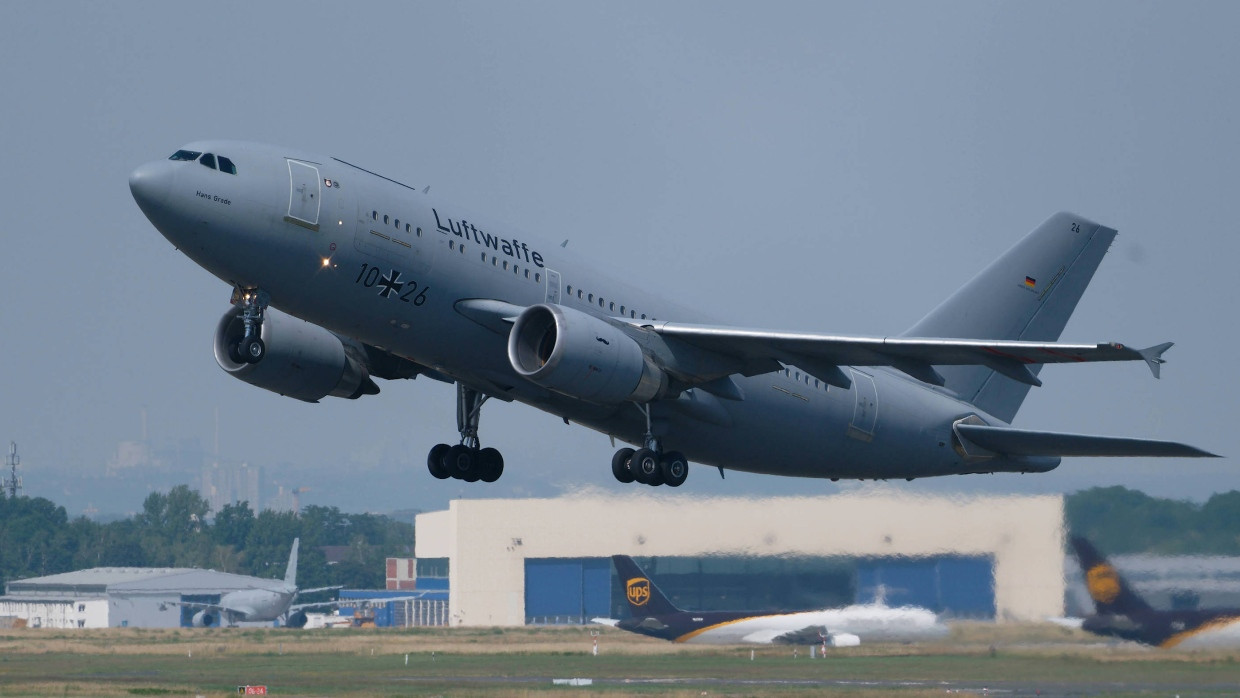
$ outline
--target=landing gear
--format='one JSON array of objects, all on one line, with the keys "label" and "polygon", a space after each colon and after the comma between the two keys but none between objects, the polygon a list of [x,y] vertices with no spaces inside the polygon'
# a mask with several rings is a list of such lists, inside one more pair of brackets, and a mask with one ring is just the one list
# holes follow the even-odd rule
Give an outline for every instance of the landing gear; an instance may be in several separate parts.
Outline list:
[{"label": "landing gear", "polygon": [[265,357],[265,344],[261,338],[261,331],[264,312],[270,301],[270,295],[260,289],[245,289],[239,286],[234,288],[232,302],[243,307],[242,319],[245,329],[243,336],[229,345],[229,356],[234,362],[256,364]]},{"label": "landing gear", "polygon": [[636,482],[652,486],[665,484],[672,487],[678,487],[685,482],[688,474],[688,463],[683,454],[677,451],[663,452],[659,441],[652,433],[649,403],[637,406],[645,414],[647,427],[644,441],[645,446],[639,449],[623,448],[615,453],[612,460],[612,473],[619,482],[625,483]]},{"label": "landing gear", "polygon": [[457,418],[461,439],[460,444],[453,446],[438,444],[431,449],[428,455],[428,470],[437,479],[455,478],[469,482],[481,481],[491,483],[499,479],[503,471],[503,457],[496,448],[480,448],[478,433],[481,406],[490,396],[457,383]]}]

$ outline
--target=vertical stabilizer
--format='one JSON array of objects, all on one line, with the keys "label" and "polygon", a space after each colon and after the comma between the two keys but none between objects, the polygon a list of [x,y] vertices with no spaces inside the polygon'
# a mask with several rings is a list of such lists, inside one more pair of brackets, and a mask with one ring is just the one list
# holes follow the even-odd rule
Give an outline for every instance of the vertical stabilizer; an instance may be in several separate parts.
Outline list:
[{"label": "vertical stabilizer", "polygon": [[1150,611],[1148,604],[1137,595],[1119,574],[1115,568],[1084,538],[1074,537],[1070,540],[1085,578],[1087,590],[1095,604],[1097,613],[1101,615],[1130,615]]},{"label": "vertical stabilizer", "polygon": [[292,546],[284,580],[286,586],[292,588],[296,588],[296,577],[298,561],[299,538],[295,538]]},{"label": "vertical stabilizer", "polygon": [[660,591],[644,572],[629,556],[615,555],[612,559],[622,584],[631,614],[636,617],[669,615],[680,612]]},{"label": "vertical stabilizer", "polygon": [[[1114,238],[1116,231],[1070,213],[1058,213],[1043,223],[903,334],[909,337],[1043,341],[1057,341],[1068,320]],[[984,366],[939,366],[947,388],[989,413],[1011,423],[1031,386],[1009,379]],[[1027,367],[1036,375],[1042,367],[1038,364]]]}]

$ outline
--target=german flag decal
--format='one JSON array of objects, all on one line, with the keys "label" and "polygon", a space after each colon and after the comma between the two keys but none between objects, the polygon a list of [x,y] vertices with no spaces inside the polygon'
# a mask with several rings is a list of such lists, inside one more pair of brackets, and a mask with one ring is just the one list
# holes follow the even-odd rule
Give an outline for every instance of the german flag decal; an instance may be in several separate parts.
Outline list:
[{"label": "german flag decal", "polygon": [[1033,277],[1027,276],[1025,278],[1025,287],[1029,289],[1035,289],[1036,285],[1036,281]]}]

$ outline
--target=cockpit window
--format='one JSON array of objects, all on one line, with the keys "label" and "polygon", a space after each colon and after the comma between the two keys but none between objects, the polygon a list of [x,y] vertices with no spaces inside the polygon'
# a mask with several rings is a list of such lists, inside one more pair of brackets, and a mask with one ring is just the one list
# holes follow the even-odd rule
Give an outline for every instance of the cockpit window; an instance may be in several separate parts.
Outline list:
[{"label": "cockpit window", "polygon": [[219,170],[223,172],[235,175],[237,174],[236,168],[232,161],[228,158],[223,156],[218,156],[218,162]]},{"label": "cockpit window", "polygon": [[181,149],[175,152],[169,159],[175,161],[190,161],[197,160],[201,153],[200,152]]},{"label": "cockpit window", "polygon": [[216,169],[216,162],[215,157],[212,153],[207,153],[202,155],[199,161],[202,165],[206,166],[212,169]]}]

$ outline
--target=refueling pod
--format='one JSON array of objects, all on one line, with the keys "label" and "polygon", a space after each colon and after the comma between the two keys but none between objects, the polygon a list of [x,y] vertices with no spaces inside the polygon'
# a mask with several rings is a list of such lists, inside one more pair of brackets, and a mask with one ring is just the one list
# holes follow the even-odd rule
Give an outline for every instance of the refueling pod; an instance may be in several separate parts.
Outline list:
[{"label": "refueling pod", "polygon": [[370,377],[363,348],[338,336],[326,329],[270,308],[265,309],[260,336],[266,347],[266,355],[257,363],[247,363],[236,360],[230,348],[245,335],[241,307],[235,305],[219,320],[214,340],[214,355],[219,366],[231,375],[250,384],[286,396],[313,403],[326,396],[355,399],[363,395],[378,394],[379,388]]},{"label": "refueling pod", "polygon": [[538,304],[526,308],[516,319],[509,335],[508,354],[511,365],[517,373],[536,384],[571,397],[599,404],[618,404],[625,401],[647,402],[666,393],[668,381],[666,374],[654,364],[636,341],[622,330],[601,319],[576,310],[553,304]]}]

